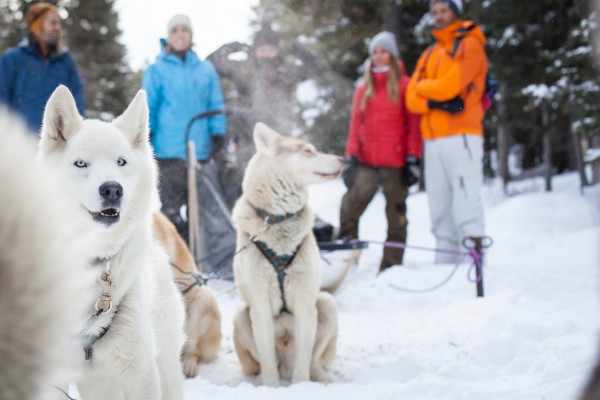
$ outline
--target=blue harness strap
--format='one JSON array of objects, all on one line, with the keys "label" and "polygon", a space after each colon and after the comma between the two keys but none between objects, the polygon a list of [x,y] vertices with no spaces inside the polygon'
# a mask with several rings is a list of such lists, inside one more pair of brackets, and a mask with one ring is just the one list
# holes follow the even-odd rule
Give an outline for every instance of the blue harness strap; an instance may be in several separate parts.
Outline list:
[{"label": "blue harness strap", "polygon": [[291,313],[287,307],[284,288],[284,280],[287,274],[286,270],[292,262],[298,252],[300,245],[299,245],[292,255],[278,255],[264,242],[257,240],[253,242],[259,250],[271,264],[274,268],[276,273],[281,294],[282,306],[280,313],[282,312]]}]

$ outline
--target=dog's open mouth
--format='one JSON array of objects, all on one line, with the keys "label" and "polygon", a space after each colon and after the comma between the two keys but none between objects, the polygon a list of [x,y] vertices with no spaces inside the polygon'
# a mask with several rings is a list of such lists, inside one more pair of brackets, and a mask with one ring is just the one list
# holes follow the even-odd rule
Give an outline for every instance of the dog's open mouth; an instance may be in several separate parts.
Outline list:
[{"label": "dog's open mouth", "polygon": [[321,178],[326,179],[333,179],[337,177],[340,173],[342,171],[338,171],[334,173],[327,173],[315,172],[315,176],[316,175]]},{"label": "dog's open mouth", "polygon": [[116,208],[107,208],[97,212],[89,212],[93,217],[95,221],[104,223],[109,225],[118,221],[120,217],[120,210]]}]

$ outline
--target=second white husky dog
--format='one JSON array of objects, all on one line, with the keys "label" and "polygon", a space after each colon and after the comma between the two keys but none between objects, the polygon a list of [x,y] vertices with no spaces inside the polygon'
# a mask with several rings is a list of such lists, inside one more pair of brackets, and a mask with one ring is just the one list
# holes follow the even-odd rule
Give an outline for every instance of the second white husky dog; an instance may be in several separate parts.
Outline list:
[{"label": "second white husky dog", "polygon": [[271,386],[278,386],[281,378],[298,382],[310,379],[325,382],[332,380],[324,370],[335,358],[337,334],[337,310],[332,295],[319,291],[321,282],[319,250],[312,231],[315,216],[308,203],[307,185],[335,178],[340,174],[343,163],[340,157],[318,153],[312,145],[301,140],[282,136],[260,122],[254,129],[254,141],[258,151],[249,162],[243,181],[243,193],[233,209],[233,220],[236,227],[238,252],[234,261],[235,282],[247,306],[236,315],[234,322],[234,344],[244,372],[248,374],[260,374],[260,383]]},{"label": "second white husky dog", "polygon": [[156,165],[148,139],[148,111],[145,92],[139,91],[125,112],[111,123],[94,120],[84,120],[79,116],[73,97],[66,87],[59,85],[48,101],[44,114],[40,150],[43,161],[55,168],[60,168],[75,189],[77,203],[87,214],[86,229],[99,231],[99,237],[88,257],[98,280],[93,295],[96,300],[89,305],[89,319],[82,329],[82,348],[81,357],[86,359],[81,378],[75,383],[83,399],[150,399],[177,400],[183,397],[183,379],[179,359],[184,341],[183,327],[184,315],[183,303],[170,274],[167,255],[152,233],[152,211],[151,202],[156,192]]}]

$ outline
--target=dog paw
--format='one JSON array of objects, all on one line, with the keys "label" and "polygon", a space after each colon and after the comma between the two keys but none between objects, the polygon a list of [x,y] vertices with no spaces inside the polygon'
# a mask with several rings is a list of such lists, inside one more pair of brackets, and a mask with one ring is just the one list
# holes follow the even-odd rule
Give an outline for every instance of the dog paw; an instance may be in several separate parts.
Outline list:
[{"label": "dog paw", "polygon": [[311,370],[311,380],[323,383],[333,383],[334,381],[332,375],[331,375],[320,368],[315,369]]},{"label": "dog paw", "polygon": [[187,378],[191,378],[196,377],[198,368],[198,364],[196,359],[194,358],[188,358],[183,360],[183,370],[184,374]]},{"label": "dog paw", "polygon": [[273,387],[278,387],[279,385],[279,378],[278,376],[274,376],[266,377],[268,376],[263,376],[263,374],[261,374],[257,376],[256,381],[257,385],[261,385]]},{"label": "dog paw", "polygon": [[307,372],[305,375],[305,373],[299,374],[301,373],[295,373],[292,378],[292,382],[293,384],[302,382],[306,382],[310,380],[310,377]]}]

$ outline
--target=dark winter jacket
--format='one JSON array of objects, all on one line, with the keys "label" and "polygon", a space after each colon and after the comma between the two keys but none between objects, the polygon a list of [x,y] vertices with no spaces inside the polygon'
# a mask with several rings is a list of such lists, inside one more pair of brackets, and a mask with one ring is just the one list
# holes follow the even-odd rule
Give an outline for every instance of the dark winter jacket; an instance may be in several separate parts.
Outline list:
[{"label": "dark winter jacket", "polygon": [[65,50],[52,54],[46,59],[37,51],[28,44],[23,44],[22,46],[8,50],[0,59],[0,103],[4,103],[11,109],[21,115],[33,131],[38,133],[41,127],[44,108],[47,101],[54,90],[62,83],[73,93],[79,113],[84,116],[85,108],[85,97],[82,83],[76,65],[69,52]]},{"label": "dark winter jacket", "polygon": [[397,105],[387,93],[387,72],[373,73],[375,92],[363,111],[361,108],[361,102],[365,89],[364,81],[357,87],[354,94],[350,127],[346,151],[346,156],[355,156],[363,164],[380,167],[403,167],[405,163],[405,156],[413,156],[421,158],[422,152],[422,144],[419,127],[419,117],[407,110],[405,103],[405,92],[410,78],[403,74],[399,83],[399,97]]},{"label": "dark winter jacket", "polygon": [[[161,40],[162,51],[154,63],[148,67],[144,74],[142,86],[146,91],[150,113],[150,127],[155,154],[158,159],[186,159],[186,146],[185,139],[187,123],[197,114],[213,110],[222,110],[225,106],[219,77],[211,61],[201,61],[193,51],[189,50],[185,53],[185,60],[166,51],[166,41]],[[210,156],[212,148],[211,136],[226,134],[226,118],[222,114],[208,118],[199,119],[192,125],[190,136],[195,142],[197,160],[207,160]]]}]

